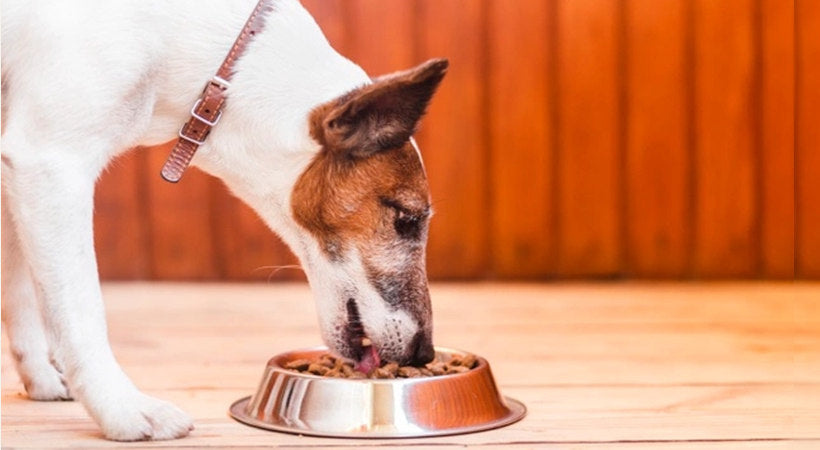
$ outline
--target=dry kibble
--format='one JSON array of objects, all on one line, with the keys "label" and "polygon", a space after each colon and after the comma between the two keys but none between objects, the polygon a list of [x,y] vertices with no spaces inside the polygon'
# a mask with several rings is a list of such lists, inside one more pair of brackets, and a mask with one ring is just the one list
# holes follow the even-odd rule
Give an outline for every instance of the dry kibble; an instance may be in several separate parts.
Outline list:
[{"label": "dry kibble", "polygon": [[421,377],[422,373],[420,369],[415,367],[409,366],[403,366],[398,369],[398,376],[402,378],[412,378]]},{"label": "dry kibble", "polygon": [[394,377],[398,374],[399,366],[399,364],[395,362],[391,362],[386,364],[382,367],[386,372],[390,374]]},{"label": "dry kibble", "polygon": [[370,373],[369,377],[372,379],[393,379],[396,377],[389,370],[384,367],[380,367],[375,369]]},{"label": "dry kibble", "polygon": [[428,363],[427,368],[435,375],[442,375],[446,374],[446,369],[445,363],[439,361],[439,362],[434,361],[433,363]]},{"label": "dry kibble", "polygon": [[386,379],[428,377],[464,373],[476,367],[478,363],[476,356],[471,354],[461,355],[453,355],[447,360],[442,360],[438,354],[435,360],[422,367],[402,366],[395,362],[388,362],[366,374],[355,370],[351,363],[341,358],[336,357],[330,354],[323,354],[314,360],[299,359],[288,362],[283,366],[287,369],[299,372],[328,377],[355,379]]},{"label": "dry kibble", "polygon": [[285,364],[285,368],[288,369],[303,372],[307,370],[310,364],[310,360],[300,359],[292,360]]},{"label": "dry kibble", "polygon": [[330,369],[334,368],[336,364],[336,360],[333,356],[326,354],[321,356],[317,362],[321,365]]},{"label": "dry kibble", "polygon": [[447,374],[463,373],[468,371],[471,369],[467,368],[469,367],[452,365],[446,367],[445,372]]},{"label": "dry kibble", "polygon": [[477,360],[475,355],[469,354],[467,354],[462,357],[461,362],[461,366],[471,369],[475,367],[477,364]]},{"label": "dry kibble", "polygon": [[315,375],[322,375],[322,376],[326,374],[330,371],[330,369],[319,363],[311,363],[308,368],[307,371],[308,372]]}]

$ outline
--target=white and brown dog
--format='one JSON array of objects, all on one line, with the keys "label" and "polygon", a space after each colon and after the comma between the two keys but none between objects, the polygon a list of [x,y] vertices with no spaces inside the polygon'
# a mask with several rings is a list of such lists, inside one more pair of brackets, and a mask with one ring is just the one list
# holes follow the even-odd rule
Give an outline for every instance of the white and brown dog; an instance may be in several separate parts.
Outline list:
[{"label": "white and brown dog", "polygon": [[[170,439],[188,435],[192,420],[175,406],[141,393],[118,366],[108,342],[92,232],[94,182],[109,161],[132,147],[158,145],[175,137],[203,85],[223,59],[253,7],[254,0],[118,1],[70,0],[48,1],[6,0],[2,7],[2,315],[17,368],[30,398],[40,400],[79,399],[110,440]],[[255,35],[236,64],[221,119],[193,160],[194,165],[220,178],[279,234],[300,258],[314,292],[323,339],[332,350],[369,367],[384,359],[420,364],[432,359],[431,312],[425,269],[425,246],[431,209],[428,186],[420,154],[410,137],[447,68],[446,60],[433,60],[413,69],[371,80],[362,69],[333,50],[312,18],[296,0],[274,0],[263,30]],[[373,344],[371,352],[361,345],[366,336]]]}]

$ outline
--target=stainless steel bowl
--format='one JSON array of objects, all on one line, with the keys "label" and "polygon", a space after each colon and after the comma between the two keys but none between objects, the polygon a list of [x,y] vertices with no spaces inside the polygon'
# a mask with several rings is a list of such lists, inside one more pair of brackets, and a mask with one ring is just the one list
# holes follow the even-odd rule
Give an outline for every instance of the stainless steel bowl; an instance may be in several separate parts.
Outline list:
[{"label": "stainless steel bowl", "polygon": [[[231,406],[230,413],[233,418],[248,425],[270,430],[307,435],[331,437],[374,438],[424,437],[468,433],[506,426],[524,417],[526,409],[522,403],[500,395],[487,361],[479,356],[477,366],[468,372],[434,377],[378,380],[329,378],[296,372],[283,368],[287,362],[299,359],[313,359],[326,352],[327,348],[319,347],[280,354],[270,359],[266,366],[262,379],[255,394],[237,401]],[[466,354],[461,351],[444,348],[436,348],[439,357],[446,361],[455,354]]]}]

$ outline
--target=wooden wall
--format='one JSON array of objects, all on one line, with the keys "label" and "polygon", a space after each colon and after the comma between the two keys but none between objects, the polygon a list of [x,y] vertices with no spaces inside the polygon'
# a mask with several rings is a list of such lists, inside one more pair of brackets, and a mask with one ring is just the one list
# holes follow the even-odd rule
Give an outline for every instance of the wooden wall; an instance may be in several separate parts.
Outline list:
[{"label": "wooden wall", "polygon": [[[374,75],[406,68],[430,57],[447,56],[452,66],[418,135],[429,174],[436,209],[428,249],[428,270],[433,279],[675,278],[820,278],[820,25],[820,3],[812,1],[763,0],[303,0],[336,48]],[[108,279],[301,279],[300,271],[281,267],[296,261],[248,209],[227,194],[219,182],[192,172],[178,186],[162,182],[157,175],[167,150],[159,148],[133,153],[117,162],[100,182],[96,225],[101,275]]]}]

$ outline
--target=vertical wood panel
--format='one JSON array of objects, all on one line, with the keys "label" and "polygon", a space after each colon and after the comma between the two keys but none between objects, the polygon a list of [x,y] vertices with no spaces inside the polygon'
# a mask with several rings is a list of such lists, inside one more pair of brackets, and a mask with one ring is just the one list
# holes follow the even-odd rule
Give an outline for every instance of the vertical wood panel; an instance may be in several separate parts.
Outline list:
[{"label": "vertical wood panel", "polygon": [[794,241],[795,237],[794,180],[794,119],[794,3],[790,1],[774,0],[762,0],[761,6],[762,80],[762,100],[761,104],[762,124],[762,186],[762,222],[761,226],[762,264],[762,276],[791,279],[795,274],[795,256]]},{"label": "vertical wood panel", "polygon": [[141,184],[144,174],[145,157],[143,152],[135,150],[113,161],[102,175],[95,189],[95,213],[94,217],[95,245],[100,276],[103,279],[142,279],[151,275],[150,238],[147,224],[145,219],[146,207],[142,193]]},{"label": "vertical wood panel", "polygon": [[554,48],[554,22],[550,19],[556,3],[535,0],[514,2],[488,1],[489,37],[489,77],[488,94],[492,184],[490,198],[492,206],[492,251],[490,259],[494,274],[501,277],[533,277],[549,275],[555,271],[555,234],[553,194],[554,190],[553,143],[554,100],[551,96],[554,70],[551,52]]},{"label": "vertical wood panel", "polygon": [[616,28],[617,4],[616,0],[563,0],[558,3],[558,80],[560,96],[559,102],[559,191],[559,274],[574,276],[595,275],[611,275],[619,271],[620,253],[619,230],[620,192],[619,181],[618,127],[617,32]]},{"label": "vertical wood panel", "polygon": [[696,72],[695,76],[697,187],[697,213],[694,269],[697,276],[720,277],[754,275],[757,267],[756,205],[755,190],[756,161],[753,123],[755,111],[754,93],[753,0],[729,0],[723,1],[699,0],[695,5]]},{"label": "vertical wood panel", "polygon": [[481,39],[483,30],[482,13],[483,2],[477,1],[464,2],[431,0],[420,0],[416,24],[425,24],[418,27],[418,61],[445,55],[450,59],[450,67],[423,120],[417,136],[428,173],[435,214],[432,220],[428,248],[428,270],[442,278],[472,278],[485,276],[487,268],[488,221],[481,219],[489,214],[487,202],[487,177],[483,96],[484,92],[484,50]]},{"label": "vertical wood panel", "polygon": [[236,280],[284,280],[305,279],[303,272],[296,267],[300,263],[287,246],[270,230],[253,210],[238,199],[229,194],[226,188],[220,184],[211,184],[210,200],[212,213],[213,239],[215,247],[215,257],[217,261],[221,278]]},{"label": "vertical wood panel", "polygon": [[195,169],[188,170],[182,180],[175,184],[166,182],[160,177],[158,172],[168,156],[171,144],[162,146],[143,150],[147,156],[147,178],[143,180],[147,203],[151,206],[148,216],[152,247],[151,254],[152,277],[156,279],[215,279],[221,275],[219,266],[222,262],[217,259],[211,213],[209,205],[210,184],[219,182]]},{"label": "vertical wood panel", "polygon": [[654,277],[674,277],[686,273],[689,262],[688,254],[691,244],[687,230],[690,215],[688,198],[690,172],[687,122],[688,98],[685,61],[686,19],[684,0],[631,0],[627,2],[628,94],[627,162],[626,166],[627,206],[628,272],[632,275]]},{"label": "vertical wood panel", "polygon": [[798,62],[797,87],[797,183],[797,231],[797,266],[799,275],[803,277],[820,278],[820,82],[820,32],[820,4],[815,1],[797,0],[796,11]]},{"label": "vertical wood panel", "polygon": [[414,28],[414,18],[415,2],[403,0],[349,0],[345,2],[347,37],[351,59],[362,67],[372,77],[411,67],[415,62],[414,48],[415,44]]}]

